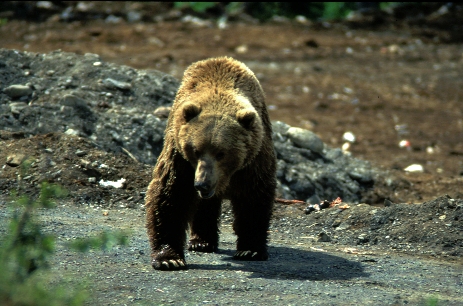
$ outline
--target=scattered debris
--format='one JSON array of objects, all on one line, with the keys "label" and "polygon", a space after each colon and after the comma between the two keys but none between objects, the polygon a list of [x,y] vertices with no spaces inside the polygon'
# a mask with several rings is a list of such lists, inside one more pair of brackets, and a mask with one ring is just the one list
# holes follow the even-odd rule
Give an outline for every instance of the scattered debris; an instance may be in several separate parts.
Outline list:
[{"label": "scattered debris", "polygon": [[343,202],[342,201],[340,197],[339,197],[334,200],[330,202],[326,200],[323,201],[319,204],[309,204],[304,210],[305,214],[309,214],[314,211],[319,211],[322,209],[331,208],[336,207],[342,210],[350,208],[349,204],[339,205]]},{"label": "scattered debris", "polygon": [[126,180],[123,178],[120,179],[116,181],[104,181],[102,178],[99,182],[100,185],[104,187],[110,187],[119,188],[123,188],[125,185]]},{"label": "scattered debris", "polygon": [[410,148],[411,146],[411,145],[410,141],[406,140],[401,140],[399,143],[399,147],[402,148]]}]

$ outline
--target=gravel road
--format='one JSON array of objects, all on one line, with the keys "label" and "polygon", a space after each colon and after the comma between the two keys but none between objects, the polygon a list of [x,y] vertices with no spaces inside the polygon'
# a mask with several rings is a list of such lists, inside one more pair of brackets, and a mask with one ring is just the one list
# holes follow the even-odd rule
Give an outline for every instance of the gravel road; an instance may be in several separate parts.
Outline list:
[{"label": "gravel road", "polygon": [[[187,252],[186,257],[189,267],[188,271],[164,272],[153,270],[149,263],[149,247],[144,226],[144,211],[139,209],[104,210],[90,206],[61,205],[57,209],[41,210],[39,214],[47,231],[55,233],[58,243],[57,251],[52,264],[57,283],[73,285],[85,280],[87,289],[91,294],[89,305],[239,305],[247,304],[272,305],[427,305],[437,298],[438,305],[463,305],[463,267],[461,261],[443,261],[438,258],[431,259],[423,256],[411,256],[385,249],[356,248],[318,241],[307,236],[288,239],[280,226],[282,219],[274,219],[271,229],[270,258],[268,262],[238,262],[232,260],[235,239],[227,213],[223,214],[219,253],[209,254]],[[75,253],[65,248],[64,243],[73,238],[97,234],[102,230],[122,230],[131,230],[130,243],[125,247],[117,247],[108,252],[95,251],[85,254]],[[5,224],[6,210],[4,204],[0,204],[0,223]]]}]

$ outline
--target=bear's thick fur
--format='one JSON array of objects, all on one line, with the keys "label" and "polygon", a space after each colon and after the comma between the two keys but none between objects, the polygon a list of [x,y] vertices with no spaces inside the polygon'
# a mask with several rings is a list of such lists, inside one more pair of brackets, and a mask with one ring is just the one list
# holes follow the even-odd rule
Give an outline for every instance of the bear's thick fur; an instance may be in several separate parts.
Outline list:
[{"label": "bear's thick fur", "polygon": [[233,258],[240,260],[264,260],[268,259],[267,246],[268,229],[275,195],[276,179],[276,162],[272,140],[271,123],[266,109],[263,90],[255,76],[244,64],[228,57],[222,57],[196,62],[186,70],[168,119],[163,148],[153,172],[153,177],[146,194],[147,229],[152,251],[152,265],[155,269],[166,270],[185,269],[184,247],[186,239],[186,229],[190,228],[189,250],[208,252],[217,251],[218,247],[220,213],[222,199],[229,199],[233,208],[234,218],[233,228],[237,237],[237,250]]}]

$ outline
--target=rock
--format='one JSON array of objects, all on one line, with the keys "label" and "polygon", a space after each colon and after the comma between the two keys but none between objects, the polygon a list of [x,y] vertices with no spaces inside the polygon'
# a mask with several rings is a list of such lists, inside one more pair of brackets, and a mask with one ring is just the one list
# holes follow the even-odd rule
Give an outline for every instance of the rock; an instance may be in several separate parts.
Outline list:
[{"label": "rock", "polygon": [[27,103],[23,102],[12,102],[14,103],[10,103],[9,106],[12,114],[14,114],[18,115],[21,111],[22,110],[28,106]]},{"label": "rock", "polygon": [[79,131],[75,130],[71,128],[70,128],[66,130],[65,133],[66,134],[68,135],[79,136]]},{"label": "rock", "polygon": [[331,240],[331,238],[324,232],[320,232],[317,236],[317,237],[316,241],[319,242],[330,242]]},{"label": "rock", "polygon": [[356,137],[352,132],[348,131],[344,133],[342,137],[343,141],[346,141],[350,143],[354,143],[356,141]]},{"label": "rock", "polygon": [[72,94],[67,94],[62,97],[60,101],[60,104],[64,106],[69,106],[73,108],[78,113],[80,117],[84,118],[91,115],[92,113],[91,109],[90,109],[85,100],[79,97]]},{"label": "rock", "polygon": [[170,105],[169,107],[165,106],[160,106],[162,107],[158,107],[153,113],[153,115],[159,118],[168,118],[168,117],[170,113],[171,109]]},{"label": "rock", "polygon": [[102,81],[102,82],[107,88],[112,89],[117,89],[125,91],[130,90],[132,87],[133,86],[129,83],[115,80],[111,78],[107,78]]},{"label": "rock", "polygon": [[3,91],[6,94],[10,97],[13,98],[17,98],[30,95],[31,93],[32,95],[32,90],[29,86],[25,85],[15,84],[16,85],[11,85],[5,88]]},{"label": "rock", "polygon": [[410,172],[423,173],[424,171],[424,169],[422,165],[418,164],[413,164],[409,166],[403,169],[405,170],[403,171]]},{"label": "rock", "polygon": [[25,154],[18,153],[7,156],[6,164],[12,167],[16,167],[20,165],[24,161],[26,157]]},{"label": "rock", "polygon": [[78,156],[81,157],[86,155],[87,153],[87,152],[82,150],[78,150],[74,153]]},{"label": "rock", "polygon": [[292,127],[287,130],[287,135],[294,144],[300,147],[308,149],[319,154],[323,154],[324,145],[320,138],[314,133],[308,130],[296,127]]},{"label": "rock", "polygon": [[361,233],[358,237],[358,244],[360,244],[367,243],[369,240],[368,235],[364,233],[362,235]]}]

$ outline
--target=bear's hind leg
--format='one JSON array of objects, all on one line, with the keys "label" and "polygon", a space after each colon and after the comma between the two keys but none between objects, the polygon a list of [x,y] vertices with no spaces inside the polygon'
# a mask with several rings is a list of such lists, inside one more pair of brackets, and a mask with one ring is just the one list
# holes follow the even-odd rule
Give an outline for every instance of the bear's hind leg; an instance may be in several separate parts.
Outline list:
[{"label": "bear's hind leg", "polygon": [[199,201],[197,208],[197,210],[191,223],[191,228],[190,239],[188,245],[188,251],[209,252],[216,252],[218,249],[219,232],[218,225],[220,221],[221,207],[221,199],[214,196],[213,198]]}]

